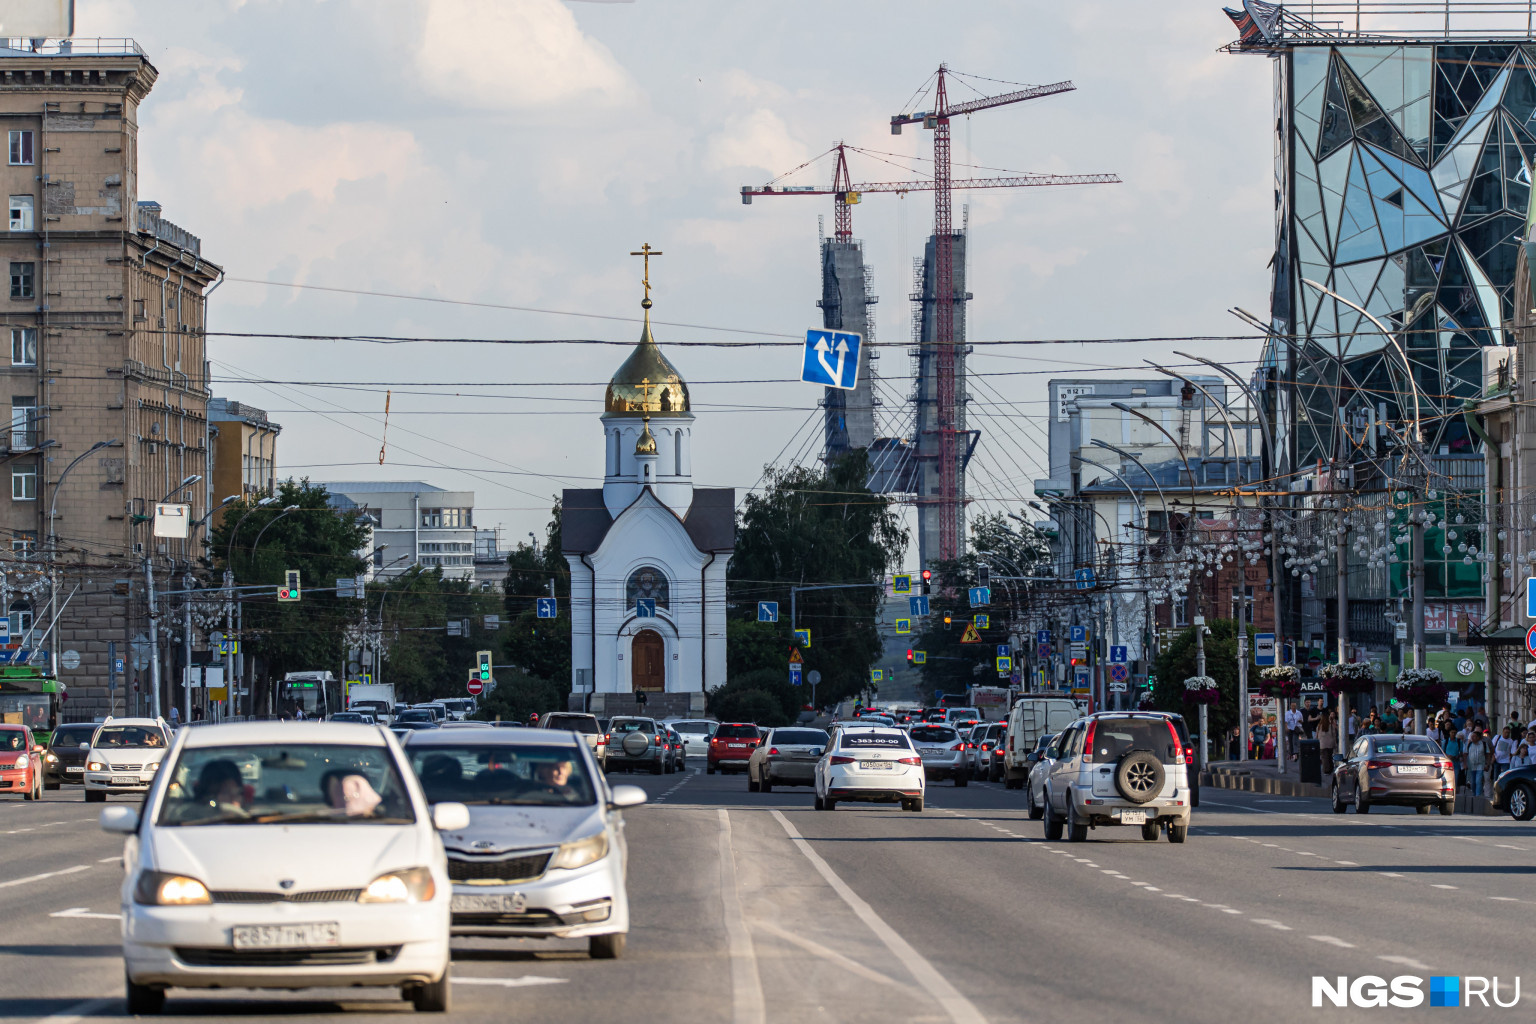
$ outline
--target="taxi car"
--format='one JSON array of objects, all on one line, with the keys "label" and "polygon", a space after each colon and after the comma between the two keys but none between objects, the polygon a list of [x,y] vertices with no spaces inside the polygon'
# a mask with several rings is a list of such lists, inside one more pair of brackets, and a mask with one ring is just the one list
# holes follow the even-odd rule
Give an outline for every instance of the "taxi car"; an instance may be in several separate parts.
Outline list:
[{"label": "taxi car", "polygon": [[170,746],[170,730],[162,718],[116,718],[108,717],[98,728],[92,738],[83,775],[86,802],[103,802],[110,793],[142,793],[148,790]]}]

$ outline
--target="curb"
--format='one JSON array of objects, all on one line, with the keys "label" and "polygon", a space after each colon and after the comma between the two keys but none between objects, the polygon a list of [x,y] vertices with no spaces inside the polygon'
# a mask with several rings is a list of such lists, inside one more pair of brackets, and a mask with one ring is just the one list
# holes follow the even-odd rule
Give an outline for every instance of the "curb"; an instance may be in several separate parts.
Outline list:
[{"label": "curb", "polygon": [[[1263,776],[1256,776],[1244,771],[1219,769],[1202,772],[1200,778],[1202,787],[1206,787],[1290,797],[1331,799],[1331,790],[1326,787]],[[1504,812],[1495,810],[1486,797],[1472,797],[1463,793],[1458,795],[1456,802],[1456,813],[1480,816],[1503,816]]]}]

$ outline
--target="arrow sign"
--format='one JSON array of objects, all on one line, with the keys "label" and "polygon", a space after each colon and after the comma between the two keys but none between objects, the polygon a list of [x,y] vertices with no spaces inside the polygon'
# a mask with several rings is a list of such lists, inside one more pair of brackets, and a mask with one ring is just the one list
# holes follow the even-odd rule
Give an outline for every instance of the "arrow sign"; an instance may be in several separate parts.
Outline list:
[{"label": "arrow sign", "polygon": [[1093,589],[1096,584],[1096,577],[1093,568],[1079,568],[1074,571],[1074,578],[1076,589],[1081,590]]},{"label": "arrow sign", "polygon": [[862,337],[856,333],[811,329],[807,333],[803,354],[801,381],[850,391],[856,386]]},{"label": "arrow sign", "polygon": [[552,619],[557,617],[557,598],[548,597],[536,599],[536,608],[537,618],[544,619]]},{"label": "arrow sign", "polygon": [[969,589],[969,598],[971,607],[984,607],[990,605],[990,587],[974,587]]},{"label": "arrow sign", "polygon": [[649,598],[640,598],[636,600],[636,617],[655,617],[656,611],[656,603],[655,599]]},{"label": "arrow sign", "polygon": [[921,617],[929,614],[929,597],[925,595],[909,596],[909,612],[912,617]]},{"label": "arrow sign", "polygon": [[757,621],[762,622],[778,622],[778,602],[766,601],[758,602],[758,610]]},{"label": "arrow sign", "polygon": [[1111,645],[1109,652],[1109,661],[1112,663],[1122,664],[1128,661],[1127,646]]}]

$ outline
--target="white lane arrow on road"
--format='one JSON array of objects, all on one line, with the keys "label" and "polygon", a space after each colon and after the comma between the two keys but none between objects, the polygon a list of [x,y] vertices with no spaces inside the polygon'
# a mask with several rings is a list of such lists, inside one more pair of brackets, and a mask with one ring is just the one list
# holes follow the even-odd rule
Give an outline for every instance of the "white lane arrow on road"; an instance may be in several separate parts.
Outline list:
[{"label": "white lane arrow on road", "polygon": [[87,907],[76,907],[52,913],[48,916],[56,918],[78,918],[112,920],[121,920],[121,915],[117,913],[105,913],[91,912]]},{"label": "white lane arrow on road", "polygon": [[828,354],[833,350],[826,338],[822,337],[817,343],[815,347],[820,365],[832,378],[836,386],[842,387],[843,373],[848,346],[846,339],[840,339],[836,348],[837,356],[837,361],[835,370],[828,360]]},{"label": "white lane arrow on road", "polygon": [[567,983],[570,979],[536,976],[527,976],[512,978],[489,978],[452,976],[452,983],[459,984],[486,985],[512,988]]}]

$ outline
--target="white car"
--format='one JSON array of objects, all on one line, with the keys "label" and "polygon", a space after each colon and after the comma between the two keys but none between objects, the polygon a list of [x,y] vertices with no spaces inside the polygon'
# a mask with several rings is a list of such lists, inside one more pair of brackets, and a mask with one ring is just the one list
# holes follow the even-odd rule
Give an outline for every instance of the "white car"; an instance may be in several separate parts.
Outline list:
[{"label": "white car", "polygon": [[457,802],[429,806],[396,741],[386,729],[353,724],[263,722],[205,726],[181,731],[140,810],[123,804],[102,809],[101,828],[126,835],[121,899],[123,952],[129,1014],[160,1013],[168,987],[293,989],[364,986],[397,986],[418,1010],[444,1012],[449,1004],[449,941],[451,884],[439,831],[461,829],[469,823],[469,810]]},{"label": "white car", "polygon": [[94,733],[84,767],[83,778],[86,802],[104,802],[109,793],[134,793],[148,790],[171,744],[170,730],[162,718],[114,718],[108,717]]},{"label": "white car", "polygon": [[674,719],[666,719],[664,724],[671,725],[683,738],[686,757],[707,757],[711,740],[719,725],[718,721],[703,719]]},{"label": "white car", "polygon": [[923,762],[905,731],[886,727],[847,726],[838,729],[815,768],[815,809],[833,811],[839,801],[899,802],[903,810],[918,812],[923,810],[926,781]]},{"label": "white car", "polygon": [[514,727],[478,731],[422,730],[407,739],[405,752],[430,801],[454,801],[470,807],[470,821],[462,828],[443,833],[452,887],[452,933],[457,936],[586,939],[593,959],[615,959],[623,954],[630,922],[627,888],[627,850],[622,809],[645,803],[645,791],[635,786],[610,787],[582,737],[564,730]]}]

